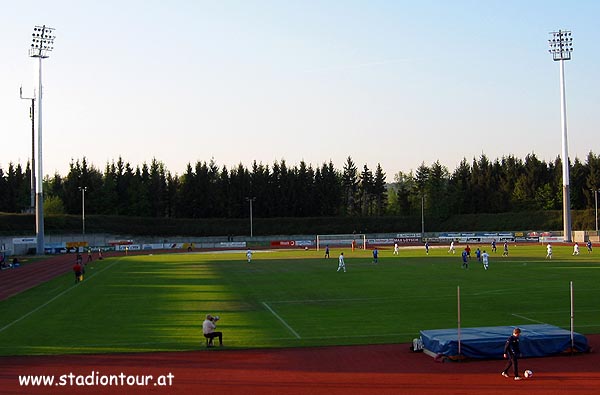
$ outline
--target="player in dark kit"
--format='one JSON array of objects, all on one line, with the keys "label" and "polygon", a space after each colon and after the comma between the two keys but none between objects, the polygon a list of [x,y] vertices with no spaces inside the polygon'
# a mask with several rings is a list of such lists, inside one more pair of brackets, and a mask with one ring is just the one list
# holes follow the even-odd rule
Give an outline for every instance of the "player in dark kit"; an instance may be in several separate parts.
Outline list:
[{"label": "player in dark kit", "polygon": [[461,255],[462,259],[462,268],[468,269],[468,253],[466,249],[464,249]]},{"label": "player in dark kit", "polygon": [[521,331],[519,328],[515,328],[512,335],[508,338],[505,344],[504,351],[504,358],[508,359],[507,363],[504,369],[501,373],[503,377],[508,377],[508,371],[512,365],[513,366],[514,372],[514,380],[521,380],[518,370],[518,358],[521,356],[519,344],[519,338]]}]

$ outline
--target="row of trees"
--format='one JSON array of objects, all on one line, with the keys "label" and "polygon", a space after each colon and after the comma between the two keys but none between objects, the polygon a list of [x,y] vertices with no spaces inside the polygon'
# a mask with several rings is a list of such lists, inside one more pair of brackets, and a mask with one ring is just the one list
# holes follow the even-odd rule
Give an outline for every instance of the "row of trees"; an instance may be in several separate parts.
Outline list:
[{"label": "row of trees", "polygon": [[[386,211],[386,176],[379,164],[374,173],[365,165],[360,172],[349,156],[343,171],[336,170],[331,161],[316,169],[304,162],[290,168],[284,159],[270,166],[255,162],[249,170],[241,164],[234,168],[218,167],[214,161],[189,164],[183,174],[178,176],[168,171],[163,163],[155,159],[149,165],[145,163],[134,168],[120,158],[117,162],[108,163],[103,172],[87,162],[86,158],[71,162],[69,173],[64,177],[58,174],[44,180],[44,207],[46,213],[81,214],[84,197],[86,212],[92,214],[190,218],[241,218],[249,216],[249,201],[252,200],[255,215],[266,218],[273,217],[308,217],[350,215],[383,215]],[[24,170],[18,165],[10,164],[6,175],[0,168],[0,212],[23,212],[29,207],[30,188],[29,184],[30,170],[29,166]]]},{"label": "row of trees", "polygon": [[[442,218],[455,214],[493,213],[535,210],[562,210],[563,191],[562,180],[562,163],[560,157],[549,163],[541,161],[533,154],[528,154],[523,161],[513,156],[505,157],[491,161],[484,155],[470,163],[465,158],[451,174],[446,167],[437,162],[429,166],[422,164],[413,172],[396,174],[393,186],[395,193],[389,195],[397,200],[388,206],[398,214],[413,214],[421,209],[422,204],[429,214]],[[584,164],[577,157],[570,165],[570,192],[571,208],[579,210],[593,208],[595,204],[594,191],[600,189],[600,157],[590,151]]]},{"label": "row of trees", "polygon": [[[84,193],[86,213],[94,214],[190,218],[241,218],[249,216],[249,201],[252,200],[254,215],[263,218],[280,217],[415,215],[424,207],[428,215],[444,218],[454,214],[489,213],[546,209],[562,209],[562,167],[560,158],[548,163],[541,161],[532,153],[523,160],[512,156],[492,161],[484,155],[469,162],[465,158],[452,173],[438,161],[428,166],[423,163],[414,171],[395,174],[393,183],[386,183],[386,174],[378,163],[373,172],[366,164],[360,169],[349,156],[342,169],[336,169],[331,161],[316,168],[303,162],[290,168],[284,160],[268,165],[254,162],[250,169],[240,165],[231,169],[220,167],[213,161],[189,164],[183,174],[177,175],[168,171],[163,163],[155,159],[134,168],[122,159],[107,163],[103,172],[84,159],[71,162],[69,173],[65,176],[58,174],[44,180],[45,208],[46,213],[81,214]],[[600,157],[590,151],[584,163],[576,158],[570,166],[571,207],[575,209],[594,208],[594,190],[600,188]],[[30,168],[10,163],[6,172],[0,168],[0,212],[24,212],[30,207]]]}]

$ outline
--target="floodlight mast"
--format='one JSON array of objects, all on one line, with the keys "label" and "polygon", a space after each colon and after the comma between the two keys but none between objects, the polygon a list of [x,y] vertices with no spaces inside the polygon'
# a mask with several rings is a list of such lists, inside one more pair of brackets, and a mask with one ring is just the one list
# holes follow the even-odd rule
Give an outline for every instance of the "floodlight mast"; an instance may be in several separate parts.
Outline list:
[{"label": "floodlight mast", "polygon": [[42,60],[49,57],[49,52],[53,50],[53,44],[55,37],[53,34],[54,29],[44,25],[42,26],[35,26],[32,36],[32,42],[29,51],[29,57],[39,58],[38,65],[38,96],[37,100],[38,104],[37,108],[38,132],[38,144],[36,200],[36,223],[37,245],[37,255],[43,255],[45,251],[44,234],[43,201],[43,181],[42,150]]},{"label": "floodlight mast", "polygon": [[551,37],[548,41],[550,47],[549,51],[553,56],[553,61],[560,61],[560,82],[561,104],[561,118],[562,140],[562,166],[563,188],[563,217],[564,241],[571,242],[571,225],[570,204],[569,181],[569,166],[568,147],[567,132],[566,109],[564,69],[564,60],[571,60],[571,54],[573,50],[573,40],[571,31],[560,30],[557,32],[550,32]]}]

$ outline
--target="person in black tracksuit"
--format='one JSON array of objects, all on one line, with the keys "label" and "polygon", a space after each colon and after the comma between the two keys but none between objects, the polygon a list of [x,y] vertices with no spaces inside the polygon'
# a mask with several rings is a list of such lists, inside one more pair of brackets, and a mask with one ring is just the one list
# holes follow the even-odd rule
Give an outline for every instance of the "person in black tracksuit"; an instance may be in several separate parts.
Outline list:
[{"label": "person in black tracksuit", "polygon": [[518,327],[513,330],[513,333],[507,340],[504,347],[504,358],[508,360],[506,365],[504,369],[501,373],[504,377],[508,377],[508,371],[512,365],[513,366],[514,372],[514,380],[519,380],[522,378],[519,376],[518,365],[518,359],[521,355],[519,344],[519,338],[521,331]]}]

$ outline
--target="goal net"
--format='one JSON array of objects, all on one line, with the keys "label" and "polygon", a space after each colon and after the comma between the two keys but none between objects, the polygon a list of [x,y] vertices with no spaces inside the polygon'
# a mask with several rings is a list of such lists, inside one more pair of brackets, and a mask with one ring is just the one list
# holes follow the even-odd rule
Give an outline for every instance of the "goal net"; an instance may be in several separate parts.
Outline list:
[{"label": "goal net", "polygon": [[324,249],[328,246],[331,247],[346,247],[354,249],[366,249],[366,245],[367,243],[365,234],[337,234],[333,235],[316,235],[316,245],[317,251]]}]

